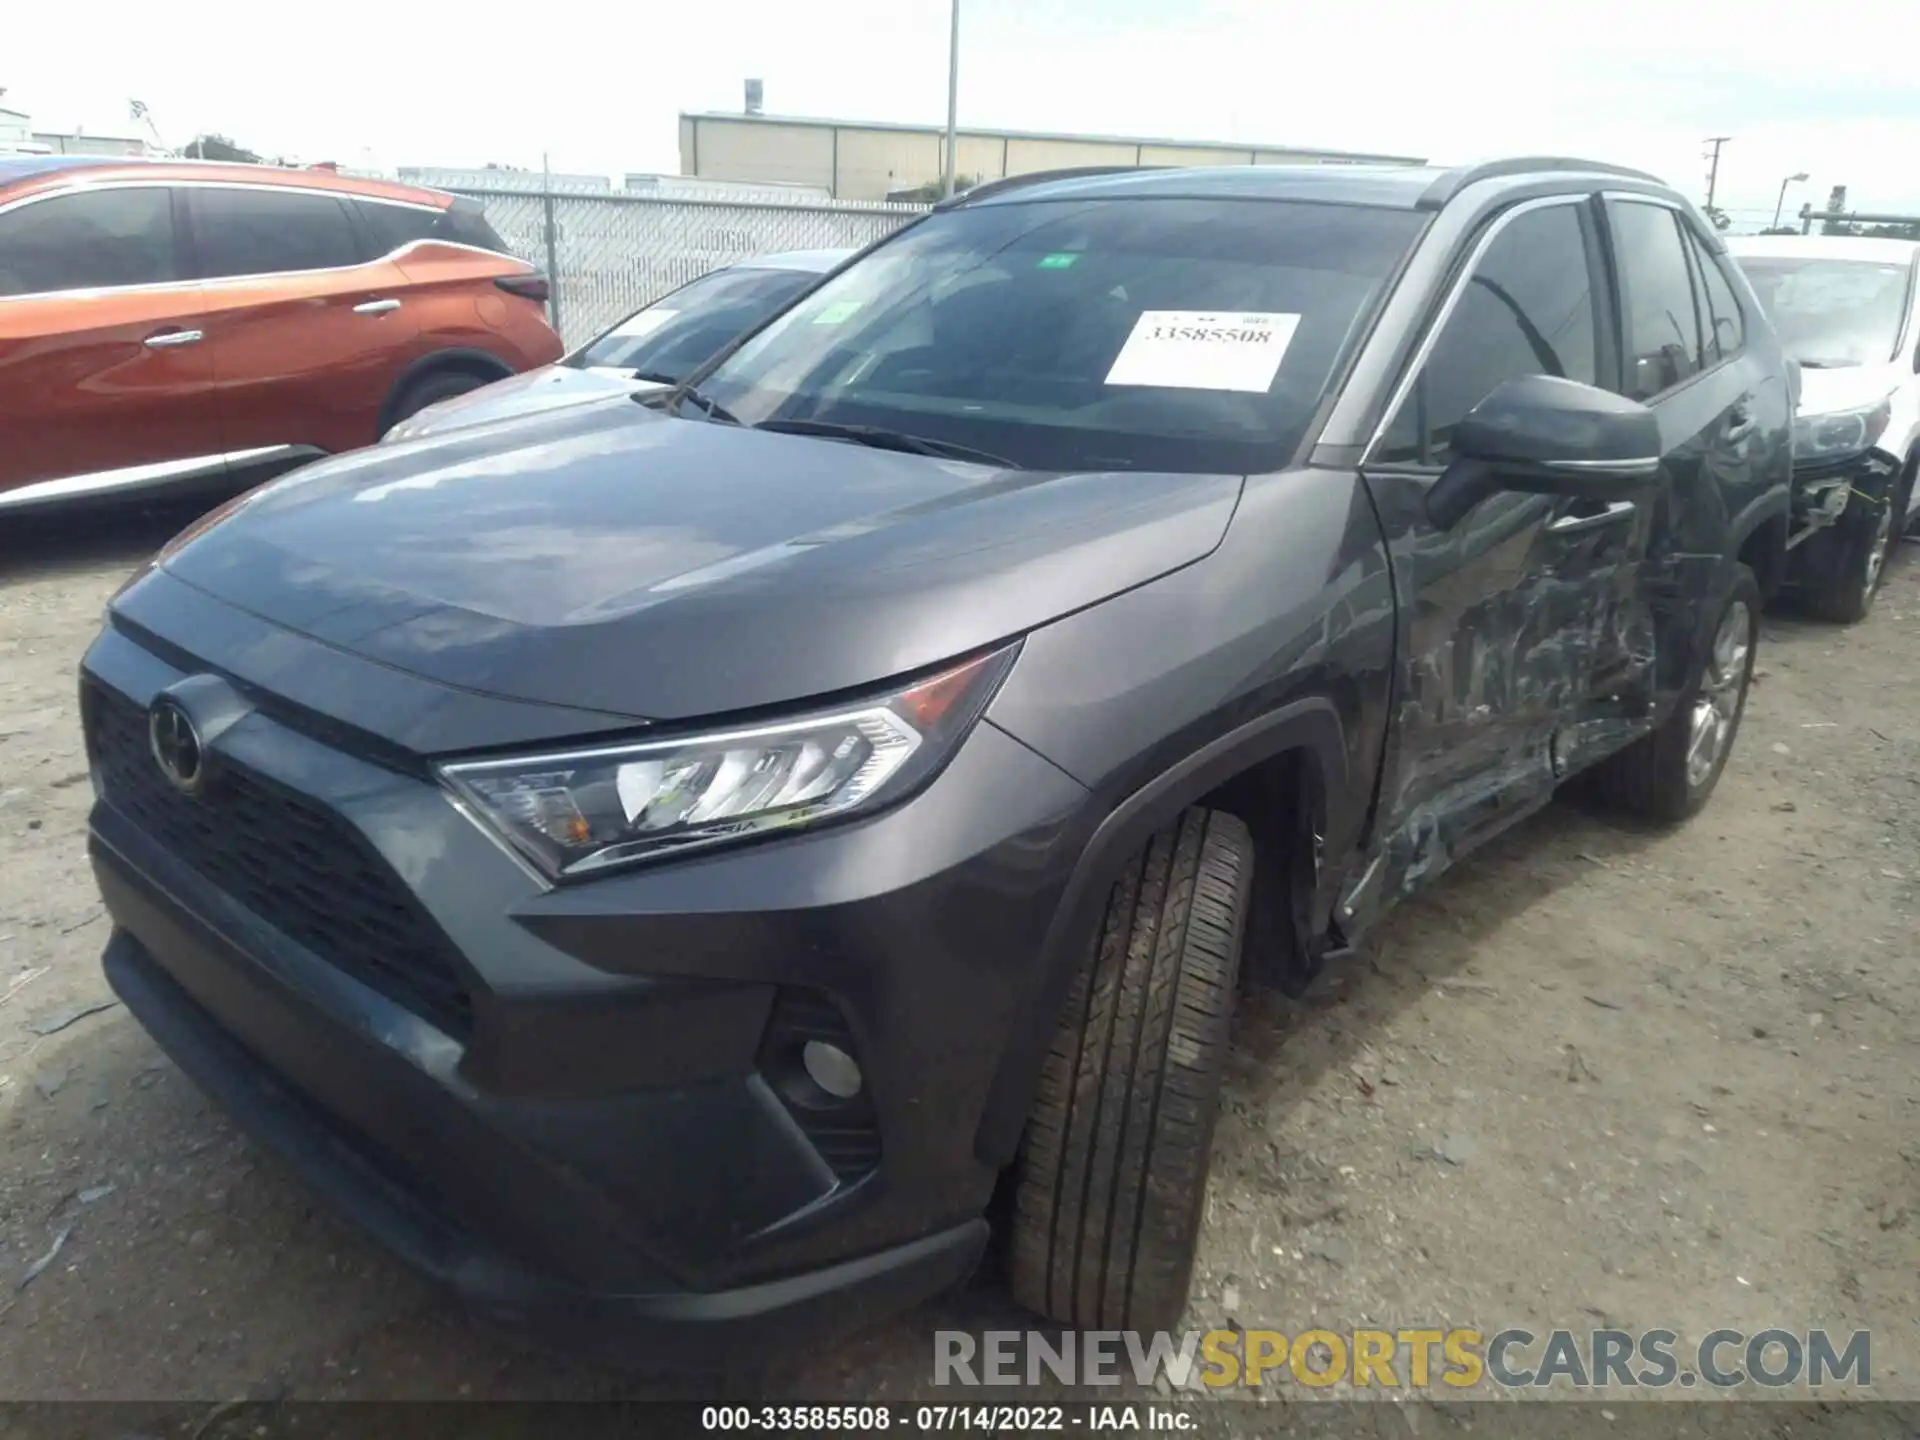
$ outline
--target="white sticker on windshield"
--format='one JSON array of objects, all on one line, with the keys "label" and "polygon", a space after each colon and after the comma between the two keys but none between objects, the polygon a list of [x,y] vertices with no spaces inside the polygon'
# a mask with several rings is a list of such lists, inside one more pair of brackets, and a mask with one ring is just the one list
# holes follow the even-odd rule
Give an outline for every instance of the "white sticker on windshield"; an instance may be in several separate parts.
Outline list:
[{"label": "white sticker on windshield", "polygon": [[656,309],[642,310],[630,317],[613,330],[612,335],[619,338],[630,339],[640,338],[650,334],[676,317],[679,312],[674,309]]},{"label": "white sticker on windshield", "polygon": [[1148,311],[1143,312],[1104,380],[1107,385],[1129,385],[1262,393],[1268,389],[1285,355],[1301,317],[1294,313]]}]

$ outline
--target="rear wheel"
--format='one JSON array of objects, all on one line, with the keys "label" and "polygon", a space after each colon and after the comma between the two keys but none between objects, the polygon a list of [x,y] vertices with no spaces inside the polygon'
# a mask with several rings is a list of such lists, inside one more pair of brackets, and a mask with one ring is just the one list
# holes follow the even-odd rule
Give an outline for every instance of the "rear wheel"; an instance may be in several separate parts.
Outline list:
[{"label": "rear wheel", "polygon": [[1623,808],[1660,820],[1680,821],[1698,812],[1707,802],[1730,755],[1744,711],[1758,639],[1759,589],[1751,572],[1741,566],[1738,579],[1723,602],[1706,655],[1694,679],[1662,726],[1598,764],[1593,773],[1594,787],[1603,798]]},{"label": "rear wheel", "polygon": [[1813,571],[1804,590],[1807,608],[1818,617],[1842,623],[1854,623],[1866,617],[1877,594],[1900,526],[1895,511],[1903,505],[1899,481],[1887,482],[1877,491],[1856,487],[1839,521],[1827,532],[1807,542],[1817,551],[1807,558]]},{"label": "rear wheel", "polygon": [[439,371],[420,378],[409,385],[401,394],[388,418],[387,430],[430,405],[478,389],[489,381],[470,373],[455,371]]},{"label": "rear wheel", "polygon": [[1042,1076],[1017,1165],[1011,1245],[1012,1289],[1020,1303],[1063,1324],[1084,1328],[1172,1329],[1185,1307],[1206,1183],[1253,870],[1254,847],[1245,825],[1230,814],[1193,808],[1153,836],[1113,889],[1099,936],[1081,963]]}]

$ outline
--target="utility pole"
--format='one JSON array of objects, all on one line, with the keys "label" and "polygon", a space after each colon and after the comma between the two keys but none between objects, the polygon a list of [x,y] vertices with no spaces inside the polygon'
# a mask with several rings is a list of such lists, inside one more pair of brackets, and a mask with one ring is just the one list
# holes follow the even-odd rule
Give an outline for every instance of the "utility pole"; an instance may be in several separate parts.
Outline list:
[{"label": "utility pole", "polygon": [[943,182],[943,197],[950,198],[954,195],[956,172],[956,147],[958,51],[960,0],[951,0],[951,14],[948,107],[945,143],[945,158]]},{"label": "utility pole", "polygon": [[1727,136],[1709,137],[1704,141],[1712,147],[1709,158],[1710,168],[1707,178],[1707,187],[1706,208],[1710,213],[1714,208],[1717,186],[1717,176],[1722,146],[1734,137]]}]

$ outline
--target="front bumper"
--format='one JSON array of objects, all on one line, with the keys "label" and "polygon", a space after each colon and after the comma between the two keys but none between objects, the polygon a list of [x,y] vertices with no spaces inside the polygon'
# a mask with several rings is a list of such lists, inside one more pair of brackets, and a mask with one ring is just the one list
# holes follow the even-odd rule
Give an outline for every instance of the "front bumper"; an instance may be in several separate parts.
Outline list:
[{"label": "front bumper", "polygon": [[[762,1358],[782,1334],[816,1336],[925,1297],[963,1278],[986,1242],[982,1211],[998,1174],[975,1144],[1003,1052],[1036,990],[1035,957],[1076,855],[1085,790],[1025,748],[983,722],[937,781],[907,805],[860,823],[559,889],[549,889],[394,756],[364,757],[348,733],[244,700],[207,743],[211,780],[202,796],[157,798],[109,731],[200,670],[186,655],[110,629],[88,654],[82,685],[97,792],[89,850],[115,930],[104,961],[113,988],[186,1071],[374,1234],[490,1316],[622,1358],[644,1337],[649,1357],[674,1364]],[[843,1115],[806,1112],[781,1085],[789,1039],[835,1025],[868,1077],[862,1107]],[[380,968],[396,955],[417,966],[426,935],[444,942],[436,983],[418,986]],[[284,844],[261,842],[268,823],[286,832]]]},{"label": "front bumper", "polygon": [[1804,575],[1810,563],[1805,542],[1837,526],[1846,512],[1855,489],[1874,495],[1887,495],[1901,465],[1899,458],[1873,448],[1863,453],[1817,462],[1798,462],[1794,465],[1788,546],[1795,559],[1794,568]]}]

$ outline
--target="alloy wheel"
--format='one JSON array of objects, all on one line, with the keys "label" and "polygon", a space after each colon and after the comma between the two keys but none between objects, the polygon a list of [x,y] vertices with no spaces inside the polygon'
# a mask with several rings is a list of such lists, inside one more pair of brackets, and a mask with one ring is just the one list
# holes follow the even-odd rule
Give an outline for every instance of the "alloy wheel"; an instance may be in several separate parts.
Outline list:
[{"label": "alloy wheel", "polygon": [[1894,508],[1892,502],[1888,501],[1882,504],[1878,523],[1866,559],[1865,593],[1871,596],[1877,586],[1891,548],[1894,534]]},{"label": "alloy wheel", "polygon": [[1739,711],[1751,648],[1752,616],[1744,600],[1730,604],[1717,630],[1701,685],[1692,707],[1690,739],[1687,757],[1687,783],[1691,789],[1700,787],[1713,774],[1730,741]]}]

